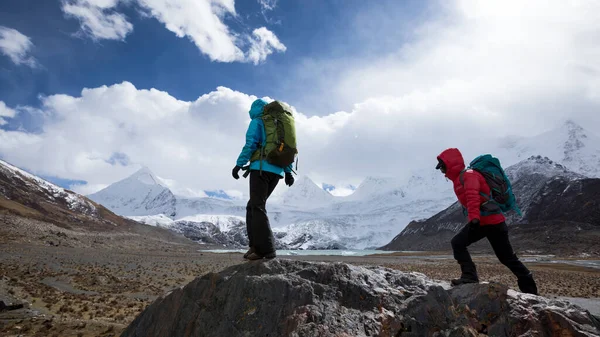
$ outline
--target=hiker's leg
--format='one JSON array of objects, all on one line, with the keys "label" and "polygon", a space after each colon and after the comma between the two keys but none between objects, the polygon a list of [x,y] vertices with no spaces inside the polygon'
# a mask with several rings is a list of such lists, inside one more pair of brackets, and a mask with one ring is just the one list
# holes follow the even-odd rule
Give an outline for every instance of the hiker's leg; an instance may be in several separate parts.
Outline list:
[{"label": "hiker's leg", "polygon": [[508,228],[505,222],[500,224],[491,226],[490,225],[487,237],[496,255],[500,262],[510,269],[517,278],[519,287],[522,292],[537,294],[537,287],[532,274],[528,269],[518,258],[514,252],[508,236]]},{"label": "hiker's leg", "polygon": [[[250,200],[247,204],[246,211],[246,221],[247,233],[249,244],[248,244],[250,248],[254,245],[253,241],[252,232],[252,210]],[[250,194],[252,194],[252,192],[250,189]]]},{"label": "hiker's leg", "polygon": [[266,203],[269,195],[275,188],[281,176],[263,170],[262,174],[258,171],[252,171],[250,175],[250,184],[251,196],[249,204],[252,215],[252,220],[253,246],[258,254],[264,255],[275,251],[274,240],[266,210]]},{"label": "hiker's leg", "polygon": [[484,236],[483,232],[480,227],[472,228],[467,224],[462,230],[453,237],[451,241],[454,257],[461,267],[461,279],[468,279],[478,281],[478,278],[476,268],[468,251],[467,247],[473,243],[481,240]]}]

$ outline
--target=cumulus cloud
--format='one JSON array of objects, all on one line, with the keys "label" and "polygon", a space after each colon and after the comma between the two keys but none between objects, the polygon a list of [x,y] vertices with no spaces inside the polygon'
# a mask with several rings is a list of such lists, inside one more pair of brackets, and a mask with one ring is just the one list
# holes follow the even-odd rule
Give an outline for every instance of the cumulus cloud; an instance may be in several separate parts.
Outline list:
[{"label": "cumulus cloud", "polygon": [[[326,78],[320,76],[321,84],[314,87],[319,91],[327,88],[330,99],[343,106],[372,99],[395,102],[398,117],[406,111],[422,120],[435,124],[449,114],[456,118],[480,122],[486,119],[495,120],[501,133],[506,127],[519,133],[543,131],[565,118],[575,117],[584,122],[600,123],[597,107],[600,76],[600,2],[585,0],[567,2],[527,1],[492,1],[456,0],[448,2],[434,2],[435,15],[426,22],[414,28],[410,37],[393,52],[346,61]],[[311,76],[329,66],[336,67],[337,60],[317,60],[310,68],[316,69]],[[387,44],[385,36],[378,36],[382,44]],[[365,29],[356,24],[357,32]],[[390,24],[389,31],[398,28]]]},{"label": "cumulus cloud", "polygon": [[[100,186],[111,183],[132,173],[142,166],[148,166],[159,176],[169,181],[176,181],[194,190],[223,188],[238,152],[243,144],[245,129],[249,118],[246,112],[254,97],[223,88],[202,96],[194,102],[184,102],[158,90],[138,90],[130,82],[83,90],[80,97],[56,95],[41,98],[45,118],[43,132],[36,134],[14,131],[0,130],[0,152],[7,160],[41,174],[84,180],[91,186]],[[79,186],[80,191],[90,192],[89,188]]]},{"label": "cumulus cloud", "polygon": [[287,49],[285,45],[281,43],[274,33],[270,31],[264,27],[253,30],[253,37],[251,41],[251,46],[248,52],[247,59],[251,61],[255,64],[257,64],[265,60],[271,54],[275,51],[283,52]]},{"label": "cumulus cloud", "polygon": [[[296,90],[308,95],[294,103],[304,107],[305,112],[326,103],[345,108],[352,113],[343,127],[326,143],[336,151],[320,154],[310,165],[319,166],[320,170],[346,179],[361,174],[402,175],[430,164],[432,156],[447,147],[458,146],[465,150],[467,157],[489,150],[495,143],[495,138],[511,134],[530,136],[552,129],[567,119],[574,119],[594,133],[600,125],[600,39],[600,2],[584,0],[568,2],[455,0],[432,2],[428,13],[435,13],[426,21],[410,29],[405,40],[397,40],[398,48],[385,53],[370,53],[366,56],[347,56],[342,59],[314,59],[303,62],[296,71],[305,79],[313,77],[316,81]],[[386,35],[370,35],[367,27],[355,25],[353,36],[365,36],[382,45],[390,45]],[[366,12],[371,21],[387,23],[386,30],[393,31],[398,29],[393,20],[380,19]],[[372,42],[360,40],[356,43],[366,48],[373,48]],[[383,31],[378,25],[376,31]]]},{"label": "cumulus cloud", "polygon": [[16,111],[10,108],[2,101],[0,101],[0,126],[5,124],[7,123],[5,119],[3,118],[11,118],[15,117],[16,113]]},{"label": "cumulus cloud", "polygon": [[174,33],[180,38],[187,37],[194,42],[197,47],[213,61],[230,62],[245,60],[245,55],[239,47],[239,38],[232,34],[228,26],[222,20],[227,15],[236,15],[234,4],[234,0],[183,0],[174,5],[169,1],[163,0],[139,0],[139,2],[151,15],[164,24],[166,28]]},{"label": "cumulus cloud", "polygon": [[[422,173],[433,172],[436,155],[446,147],[460,147],[468,158],[494,147],[497,138],[508,135],[530,136],[553,128],[566,118],[574,119],[594,133],[600,125],[600,42],[600,4],[593,1],[557,2],[519,1],[485,2],[463,0],[439,4],[440,14],[416,28],[412,40],[393,52],[374,58],[356,60],[326,80],[314,73],[328,89],[314,85],[325,93],[317,103],[330,100],[349,109],[319,116],[302,111],[296,113],[301,174],[307,174],[317,182],[339,186],[356,185],[367,175],[407,177],[415,170]],[[83,90],[81,97],[58,95],[43,98],[41,108],[47,117],[41,134],[0,131],[0,152],[7,160],[44,174],[89,181],[91,187],[111,183],[133,172],[141,165],[149,166],[156,174],[193,190],[247,190],[246,180],[234,181],[229,173],[244,142],[244,135],[249,119],[247,113],[254,96],[220,87],[192,102],[185,102],[158,90],[140,90],[125,82],[117,85]],[[323,61],[318,67],[326,68],[329,63]]]},{"label": "cumulus cloud", "polygon": [[82,32],[96,40],[106,39],[113,40],[124,40],[127,35],[133,31],[133,26],[122,13],[118,13],[115,9],[119,3],[119,0],[65,0],[62,5],[62,9],[65,14],[80,21]]},{"label": "cumulus cloud", "polygon": [[[234,181],[230,176],[230,172],[245,141],[245,134],[249,119],[248,110],[255,97],[223,87],[202,96],[192,102],[181,101],[164,92],[154,89],[146,90],[138,89],[129,82],[83,90],[79,97],[60,94],[43,97],[39,115],[45,118],[42,133],[0,130],[0,152],[3,157],[15,164],[31,170],[39,174],[88,181],[86,186],[72,186],[76,191],[89,192],[128,176],[143,166],[147,166],[179,193],[191,196],[204,194],[203,190],[246,191],[245,181]],[[308,159],[324,150],[352,114],[340,112],[324,117],[311,117],[295,112],[298,125],[298,134],[301,150],[308,163],[315,161]],[[319,172],[318,168],[307,164],[306,174],[309,167],[315,172]]]},{"label": "cumulus cloud", "polygon": [[[180,0],[176,2],[168,0],[136,0],[129,2],[122,0],[66,0],[63,4],[63,11],[67,14],[76,18],[81,22],[82,30],[87,34],[96,39],[104,39],[123,40],[133,30],[133,26],[124,15],[116,11],[119,3],[132,4],[143,10],[147,15],[156,19],[179,38],[188,38],[197,46],[199,50],[213,61],[224,62],[252,62],[256,64],[265,60],[267,56],[275,52],[284,52],[286,48],[273,33],[264,27],[255,29],[252,34],[240,33],[233,32],[224,21],[226,17],[237,17],[234,0]],[[267,4],[275,5],[268,1]]]},{"label": "cumulus cloud", "polygon": [[26,65],[32,67],[37,67],[37,62],[33,57],[29,55],[33,45],[30,38],[16,30],[8,27],[0,26],[0,52],[10,58],[12,62],[18,65]]}]

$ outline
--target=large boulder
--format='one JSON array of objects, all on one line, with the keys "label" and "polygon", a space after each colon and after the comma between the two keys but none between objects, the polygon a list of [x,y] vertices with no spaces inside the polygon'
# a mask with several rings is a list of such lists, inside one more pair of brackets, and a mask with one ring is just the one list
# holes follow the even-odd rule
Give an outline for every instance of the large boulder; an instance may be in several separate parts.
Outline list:
[{"label": "large boulder", "polygon": [[329,336],[568,336],[600,336],[600,321],[584,309],[566,302],[519,293],[499,284],[474,284],[451,288],[445,283],[433,281],[418,273],[407,273],[380,267],[362,267],[339,263],[314,263],[278,259],[265,262],[251,262],[231,267],[219,273],[210,273],[196,279],[184,287],[158,299],[141,313],[124,332],[122,336]]}]

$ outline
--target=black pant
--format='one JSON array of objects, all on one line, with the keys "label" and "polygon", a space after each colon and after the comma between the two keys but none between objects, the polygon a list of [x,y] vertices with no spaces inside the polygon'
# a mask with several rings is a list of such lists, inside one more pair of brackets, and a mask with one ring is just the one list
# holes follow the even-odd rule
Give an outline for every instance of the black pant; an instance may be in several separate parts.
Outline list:
[{"label": "black pant", "polygon": [[537,289],[531,273],[518,258],[513,249],[509,240],[508,231],[508,227],[505,222],[495,225],[485,225],[472,228],[467,224],[459,233],[455,235],[451,241],[454,257],[461,266],[462,278],[470,279],[478,281],[476,268],[467,249],[468,246],[486,237],[491,245],[495,254],[501,263],[508,267],[518,279],[520,289],[524,292],[533,293],[537,293]]},{"label": "black pant", "polygon": [[266,203],[268,198],[273,192],[282,176],[270,172],[262,171],[263,172],[253,170],[250,174],[250,199],[247,205],[246,212],[247,233],[250,247],[254,247],[255,251],[259,254],[264,255],[275,251],[274,240],[266,210]]}]

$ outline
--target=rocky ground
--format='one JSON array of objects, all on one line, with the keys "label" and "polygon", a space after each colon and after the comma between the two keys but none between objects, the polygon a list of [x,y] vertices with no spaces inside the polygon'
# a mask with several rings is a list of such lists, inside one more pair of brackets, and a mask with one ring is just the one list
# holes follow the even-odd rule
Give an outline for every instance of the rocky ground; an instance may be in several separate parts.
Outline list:
[{"label": "rocky ground", "polygon": [[153,303],[126,328],[122,337],[183,336],[195,337],[248,336],[278,336],[365,337],[369,336],[390,337],[415,337],[552,336],[600,336],[600,319],[584,309],[562,300],[554,300],[517,292],[499,283],[470,284],[452,288],[448,282],[431,280],[421,273],[400,271],[378,266],[357,266],[343,262],[325,263],[276,259],[270,261],[250,262],[233,266],[223,271],[198,277],[181,289],[177,289]]},{"label": "rocky ground", "polygon": [[[246,263],[239,253],[216,254],[198,251],[201,246],[183,241],[172,242],[157,233],[145,235],[139,232],[127,233],[105,233],[63,228],[41,221],[2,216],[0,220],[0,336],[119,336],[138,314],[158,297],[174,289],[184,286],[197,277],[212,272],[217,272],[234,265]],[[526,263],[535,273],[541,294],[547,296],[561,296],[592,299],[600,298],[600,269],[544,262]],[[434,279],[445,280],[457,276],[458,266],[447,253],[381,255],[361,257],[337,256],[280,256],[279,259],[315,261],[339,261],[357,265],[372,265],[407,271],[418,271]],[[499,282],[515,289],[516,283],[509,271],[491,256],[477,256],[475,260],[478,264],[482,280]],[[12,304],[24,307],[13,311]]]},{"label": "rocky ground", "polygon": [[[0,312],[0,336],[118,336],[133,319],[158,296],[185,285],[198,276],[222,270],[236,264],[245,263],[239,253],[219,254],[190,251],[171,252],[67,247],[26,243],[0,245],[0,302],[26,304],[23,309]],[[547,296],[555,295],[573,297],[600,298],[600,270],[562,264],[529,263],[536,275],[541,293]],[[423,256],[373,256],[367,257],[313,256],[295,256],[286,258],[297,260],[340,261],[360,265],[379,265],[400,270],[422,272],[435,279],[444,280],[457,274],[457,266],[452,260]],[[477,257],[482,280],[500,282],[514,288],[516,284],[509,272],[491,257]]]}]

